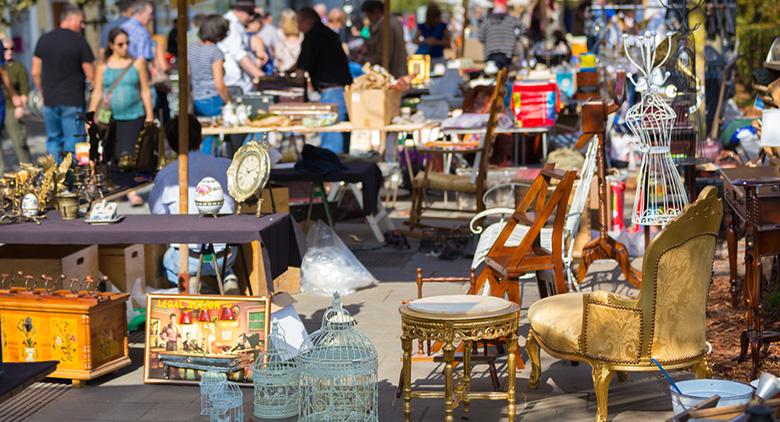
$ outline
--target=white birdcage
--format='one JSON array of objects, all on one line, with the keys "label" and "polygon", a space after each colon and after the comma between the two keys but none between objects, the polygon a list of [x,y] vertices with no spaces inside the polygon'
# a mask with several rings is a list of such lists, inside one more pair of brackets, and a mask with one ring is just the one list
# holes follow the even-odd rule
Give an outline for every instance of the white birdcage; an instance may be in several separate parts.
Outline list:
[{"label": "white birdcage", "polygon": [[[639,83],[630,77],[635,86],[644,91],[640,101],[628,109],[626,123],[639,141],[638,147],[643,156],[637,178],[637,188],[632,219],[634,224],[643,225],[666,225],[682,212],[688,200],[680,175],[673,161],[671,153],[671,136],[676,117],[676,113],[659,92],[668,75],[662,75],[659,82],[658,71],[669,56],[672,41],[667,42],[668,49],[665,58],[659,63],[655,63],[656,55],[656,39],[655,32],[636,38],[633,43],[624,43],[627,59],[636,66],[645,79]],[[636,61],[629,52],[629,44],[635,45],[639,53]]]},{"label": "white birdcage", "polygon": [[243,422],[244,418],[243,405],[243,395],[238,383],[227,381],[220,384],[209,396],[209,402],[210,406],[209,410],[210,422]]},{"label": "white birdcage", "polygon": [[272,326],[265,350],[259,355],[254,365],[253,377],[254,383],[254,405],[253,416],[260,418],[276,419],[292,417],[298,414],[299,408],[299,400],[298,371],[295,356],[288,348],[284,332],[277,321],[272,321]]},{"label": "white birdcage", "polygon": [[342,307],[339,294],[335,293],[332,307],[325,312],[321,329],[311,335],[308,342],[303,346],[297,358],[299,371],[300,401],[299,421],[310,422],[361,422],[378,421],[378,359],[376,350],[369,338],[355,328],[356,323],[349,313]]},{"label": "white birdcage", "polygon": [[206,371],[201,377],[200,384],[200,403],[201,415],[205,416],[209,414],[210,404],[209,399],[209,395],[215,391],[222,383],[226,382],[226,374],[224,373],[212,371]]}]

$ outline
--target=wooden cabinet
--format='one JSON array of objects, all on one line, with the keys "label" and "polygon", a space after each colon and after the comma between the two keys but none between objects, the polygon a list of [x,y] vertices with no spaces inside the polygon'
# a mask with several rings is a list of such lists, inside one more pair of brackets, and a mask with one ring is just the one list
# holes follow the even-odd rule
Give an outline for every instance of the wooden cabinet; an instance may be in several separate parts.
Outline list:
[{"label": "wooden cabinet", "polygon": [[82,292],[78,297],[64,290],[47,293],[39,289],[33,293],[17,289],[0,294],[0,324],[2,336],[2,357],[5,362],[25,362],[54,360],[59,361],[56,371],[50,377],[71,379],[76,386],[87,380],[93,379],[116,370],[129,364],[126,307],[127,294],[97,293],[94,297]]}]

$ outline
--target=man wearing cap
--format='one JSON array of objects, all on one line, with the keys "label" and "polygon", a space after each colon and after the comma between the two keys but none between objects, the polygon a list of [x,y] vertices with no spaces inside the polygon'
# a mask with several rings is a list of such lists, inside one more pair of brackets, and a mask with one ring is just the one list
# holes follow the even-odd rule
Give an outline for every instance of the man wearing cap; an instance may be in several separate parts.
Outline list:
[{"label": "man wearing cap", "polygon": [[484,19],[479,28],[479,41],[484,45],[484,56],[485,62],[489,61],[493,61],[499,69],[508,67],[511,63],[512,57],[515,55],[518,38],[526,31],[521,21],[515,17],[507,14],[507,9],[506,0],[495,0],[494,5],[493,12]]},{"label": "man wearing cap", "polygon": [[[338,104],[339,121],[346,121],[347,113],[344,97],[344,86],[352,84],[347,57],[343,49],[338,35],[323,24],[319,15],[313,8],[305,7],[297,12],[299,29],[305,34],[296,68],[308,72],[314,89],[321,94],[321,102]],[[336,153],[344,153],[349,151],[348,139],[342,133],[322,133],[321,138],[321,147],[328,149]]]},{"label": "man wearing cap", "polygon": [[254,0],[237,0],[232,5],[230,10],[222,16],[229,22],[229,31],[227,37],[217,44],[224,56],[224,81],[228,88],[232,99],[253,89],[253,80],[264,75],[262,70],[248,54],[249,48],[247,44],[247,39],[245,26],[249,21],[255,7]]}]

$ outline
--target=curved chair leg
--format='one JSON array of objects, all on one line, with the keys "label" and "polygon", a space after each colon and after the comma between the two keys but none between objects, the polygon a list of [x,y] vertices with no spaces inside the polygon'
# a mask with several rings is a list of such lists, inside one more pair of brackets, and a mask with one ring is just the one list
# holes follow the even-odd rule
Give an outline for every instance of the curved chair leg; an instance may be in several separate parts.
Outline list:
[{"label": "curved chair leg", "polygon": [[529,332],[525,347],[531,363],[532,368],[528,383],[529,388],[533,389],[537,388],[539,383],[541,370],[540,365],[540,347],[535,337],[536,335],[532,328]]},{"label": "curved chair leg", "polygon": [[609,367],[601,364],[592,364],[592,374],[593,382],[597,403],[597,414],[595,420],[597,422],[607,422],[608,395],[608,390],[610,382],[614,373]]},{"label": "curved chair leg", "polygon": [[700,379],[705,378],[712,378],[712,370],[705,355],[694,367],[694,371],[696,378]]}]

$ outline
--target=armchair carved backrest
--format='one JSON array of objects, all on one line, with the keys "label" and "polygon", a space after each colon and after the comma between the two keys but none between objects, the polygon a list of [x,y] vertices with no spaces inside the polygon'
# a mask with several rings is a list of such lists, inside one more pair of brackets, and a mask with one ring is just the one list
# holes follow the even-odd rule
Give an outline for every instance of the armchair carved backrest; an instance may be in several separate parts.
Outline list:
[{"label": "armchair carved backrest", "polygon": [[706,328],[706,300],[711,279],[715,245],[723,213],[723,207],[715,187],[709,186],[702,191],[697,201],[687,206],[682,214],[668,225],[652,242],[644,256],[642,282],[638,304],[642,311],[642,327],[641,356],[653,357],[662,362],[669,362],[687,359],[702,355],[706,350],[705,338]]}]

